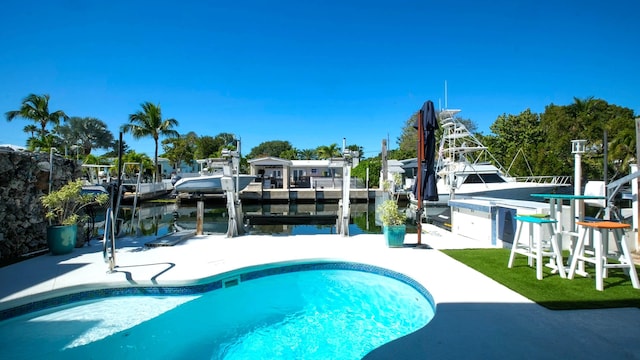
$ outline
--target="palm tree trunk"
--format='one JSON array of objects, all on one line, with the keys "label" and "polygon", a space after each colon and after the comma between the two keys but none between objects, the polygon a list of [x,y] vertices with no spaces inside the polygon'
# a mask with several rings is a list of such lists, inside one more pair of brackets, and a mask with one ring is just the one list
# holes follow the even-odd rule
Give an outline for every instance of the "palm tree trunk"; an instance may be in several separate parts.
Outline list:
[{"label": "palm tree trunk", "polygon": [[155,144],[154,163],[154,182],[159,182],[160,176],[158,166],[158,141],[159,140],[155,139]]}]

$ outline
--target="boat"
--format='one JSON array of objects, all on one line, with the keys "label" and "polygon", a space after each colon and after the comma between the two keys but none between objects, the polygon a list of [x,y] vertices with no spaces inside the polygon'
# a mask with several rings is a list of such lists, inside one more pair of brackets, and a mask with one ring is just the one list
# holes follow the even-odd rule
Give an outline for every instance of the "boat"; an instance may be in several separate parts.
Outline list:
[{"label": "boat", "polygon": [[204,159],[196,160],[200,168],[199,172],[172,175],[171,182],[176,193],[205,194],[223,194],[224,192],[222,179],[225,177],[233,179],[234,189],[237,193],[245,188],[256,179],[256,175],[240,174],[237,170],[238,164],[226,159],[218,159],[210,158]]},{"label": "boat", "polygon": [[[202,175],[194,177],[185,177],[181,178],[175,182],[174,187],[175,191],[179,193],[189,193],[212,194],[219,194],[223,193],[222,181],[221,179],[225,176],[221,173],[208,175]],[[255,179],[255,175],[239,174],[235,175],[229,177],[233,179],[235,185],[236,178],[238,181],[237,191],[241,191],[249,185]]]},{"label": "boat", "polygon": [[[571,191],[571,176],[545,176],[511,177],[488,150],[455,116],[460,110],[452,109],[440,111],[438,115],[440,127],[442,131],[435,168],[437,179],[438,201],[428,204],[446,204],[454,198],[483,197],[531,201],[537,200],[531,197],[531,193],[554,193]],[[414,201],[410,193],[410,199]]]},{"label": "boat", "polygon": [[100,185],[83,185],[81,188],[81,194],[86,195],[84,194],[89,194],[97,196],[100,195],[104,194],[109,195],[109,193],[104,186]]}]

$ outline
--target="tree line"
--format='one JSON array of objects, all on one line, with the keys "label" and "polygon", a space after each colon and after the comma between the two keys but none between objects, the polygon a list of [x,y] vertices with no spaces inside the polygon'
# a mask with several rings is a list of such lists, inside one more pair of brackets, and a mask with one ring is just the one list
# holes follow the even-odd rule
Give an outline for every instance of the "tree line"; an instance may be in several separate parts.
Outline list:
[{"label": "tree line", "polygon": [[[24,132],[30,134],[25,146],[32,151],[50,151],[53,147],[60,152],[63,148],[67,157],[75,157],[87,164],[104,164],[111,158],[116,156],[121,145],[102,120],[91,117],[70,117],[63,110],[49,111],[50,96],[46,94],[41,95],[31,94],[24,98],[19,109],[5,112],[7,122],[20,118],[34,122],[24,127]],[[178,168],[183,164],[193,165],[197,159],[219,157],[223,149],[235,150],[236,138],[233,134],[223,132],[215,136],[204,135],[200,136],[193,132],[181,135],[176,130],[180,123],[175,119],[163,117],[160,105],[145,101],[139,110],[129,115],[129,122],[122,125],[120,131],[131,134],[136,139],[150,136],[154,141],[155,145],[153,161],[145,154],[135,152],[123,141],[123,162],[142,163],[144,169],[158,172],[159,144],[164,153],[159,155],[168,159],[174,168]],[[243,170],[247,171],[247,159],[270,156],[293,160],[327,159],[341,155],[342,151],[337,144],[323,145],[313,149],[295,149],[289,141],[273,140],[264,142],[253,148],[249,154],[242,159]],[[93,149],[110,149],[101,158],[91,154]],[[363,155],[363,148],[357,145],[349,145],[348,149],[358,151]],[[156,178],[160,179],[160,174],[156,173]]]},{"label": "tree line", "polygon": [[[573,174],[574,157],[571,151],[571,140],[587,139],[587,152],[582,155],[584,178],[589,180],[602,179],[606,167],[607,178],[612,179],[629,174],[629,164],[636,161],[635,115],[632,109],[610,104],[603,100],[590,97],[585,99],[574,98],[574,103],[567,105],[549,104],[541,114],[533,113],[529,108],[516,115],[506,113],[498,117],[490,127],[492,133],[487,135],[478,132],[476,124],[470,119],[458,118],[488,149],[503,168],[508,169],[511,176],[549,175],[565,176]],[[23,100],[20,109],[5,113],[7,121],[22,118],[34,122],[23,129],[30,135],[26,145],[29,150],[49,151],[50,148],[67,149],[69,158],[75,156],[87,163],[104,163],[104,160],[91,155],[93,149],[111,149],[103,157],[115,157],[120,145],[103,121],[90,117],[69,117],[63,110],[49,111],[49,95],[30,94]],[[152,137],[155,143],[153,162],[146,154],[137,153],[123,143],[123,161],[143,163],[146,168],[157,170],[158,147],[162,146],[162,157],[167,158],[176,169],[183,164],[193,164],[196,159],[219,157],[223,149],[235,149],[235,135],[223,132],[215,136],[192,133],[180,134],[175,129],[180,125],[176,119],[163,117],[160,106],[149,102],[141,103],[141,109],[129,115],[129,122],[122,125],[120,131],[132,134],[134,138]],[[287,140],[270,140],[255,146],[242,160],[243,171],[247,171],[247,159],[270,156],[293,160],[327,159],[341,156],[342,150],[337,144],[323,145],[313,149],[297,149]],[[417,111],[405,121],[397,141],[398,148],[388,152],[388,159],[416,158],[417,149],[417,132],[413,126],[417,118]],[[370,175],[370,186],[377,186],[382,154],[362,160],[351,175],[365,180],[367,169]],[[362,159],[363,147],[353,144],[346,147],[350,150],[358,151]],[[435,134],[438,139],[443,135],[440,131]],[[605,151],[607,155],[606,166],[604,159]]]},{"label": "tree line", "polygon": [[[611,180],[627,175],[631,164],[636,162],[636,145],[635,120],[637,116],[631,109],[607,103],[605,100],[589,97],[585,99],[574,98],[573,104],[563,105],[551,104],[545,107],[544,113],[539,114],[527,109],[516,115],[510,114],[500,115],[490,127],[492,133],[488,135],[477,132],[477,127],[471,120],[458,118],[487,148],[500,164],[513,176],[547,175],[552,176],[572,176],[574,171],[574,155],[571,150],[571,140],[587,140],[586,152],[582,156],[583,180],[602,180],[606,174],[606,179]],[[398,159],[416,157],[417,134],[413,126],[417,118],[417,111],[405,123],[403,131],[398,139],[399,148],[389,153],[389,158]],[[439,140],[441,131],[435,134]],[[604,157],[607,151],[606,167]]]}]

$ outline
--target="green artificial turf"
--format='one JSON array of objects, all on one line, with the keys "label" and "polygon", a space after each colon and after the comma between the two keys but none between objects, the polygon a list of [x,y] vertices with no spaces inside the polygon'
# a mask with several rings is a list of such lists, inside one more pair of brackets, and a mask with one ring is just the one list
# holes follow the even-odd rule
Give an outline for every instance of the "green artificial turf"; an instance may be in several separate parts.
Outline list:
[{"label": "green artificial turf", "polygon": [[547,308],[554,310],[587,309],[627,307],[640,307],[640,290],[633,288],[629,278],[622,269],[608,269],[608,278],[604,278],[604,291],[595,290],[594,270],[593,266],[585,265],[591,276],[586,278],[576,274],[572,280],[561,278],[557,273],[552,275],[552,269],[545,267],[543,273],[543,280],[537,280],[535,267],[529,267],[525,256],[516,254],[512,269],[507,267],[510,253],[509,249],[458,249],[454,250],[443,250],[442,252],[478,271],[535,302]]}]

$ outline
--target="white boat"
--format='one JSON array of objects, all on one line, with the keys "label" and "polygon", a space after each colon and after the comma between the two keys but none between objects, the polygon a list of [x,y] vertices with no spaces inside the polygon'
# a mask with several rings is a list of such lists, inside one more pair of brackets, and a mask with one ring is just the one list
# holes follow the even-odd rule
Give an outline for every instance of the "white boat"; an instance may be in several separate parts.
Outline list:
[{"label": "white boat", "polygon": [[[178,192],[189,193],[212,194],[218,194],[223,193],[222,183],[223,173],[207,175],[202,175],[194,177],[184,177],[175,182],[174,189]],[[245,188],[255,179],[255,175],[237,174],[238,184],[237,192]],[[230,176],[233,180],[233,183],[236,184],[236,175]]]},{"label": "white boat", "polygon": [[570,191],[571,176],[533,176],[517,178],[509,176],[507,172],[491,154],[483,144],[460,122],[456,120],[455,115],[461,110],[442,110],[439,114],[439,121],[442,132],[435,169],[438,176],[437,185],[439,199],[435,204],[447,204],[450,199],[456,198],[483,197],[535,201],[530,195],[534,193],[544,193]]},{"label": "white boat", "polygon": [[100,185],[83,185],[81,189],[81,194],[91,194],[96,196],[98,195],[105,194],[109,195],[109,193],[105,188],[104,186]]}]

